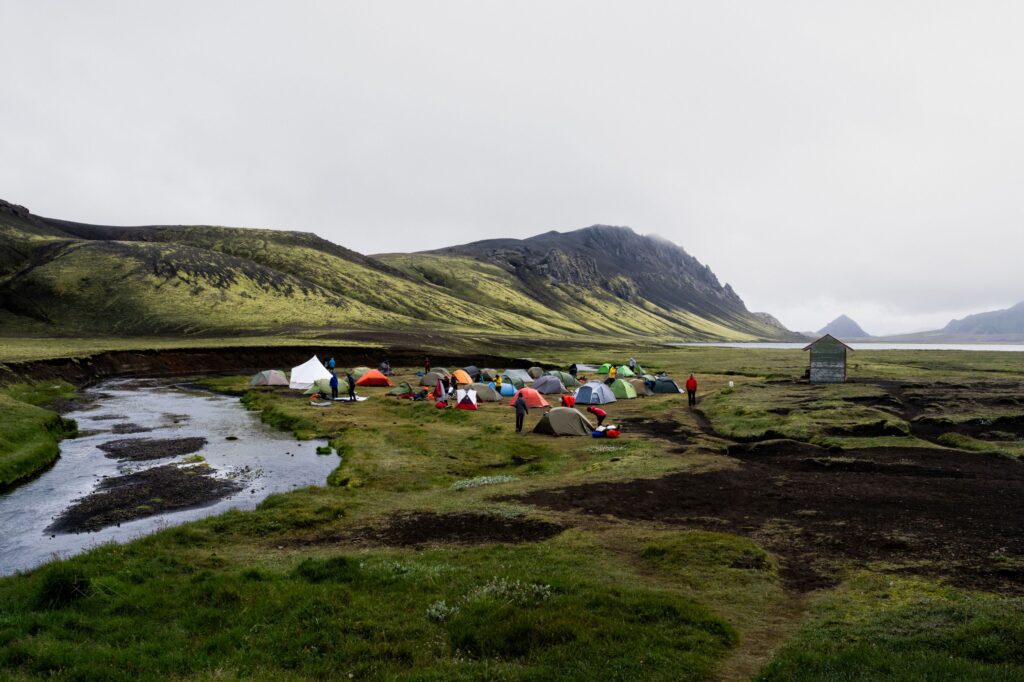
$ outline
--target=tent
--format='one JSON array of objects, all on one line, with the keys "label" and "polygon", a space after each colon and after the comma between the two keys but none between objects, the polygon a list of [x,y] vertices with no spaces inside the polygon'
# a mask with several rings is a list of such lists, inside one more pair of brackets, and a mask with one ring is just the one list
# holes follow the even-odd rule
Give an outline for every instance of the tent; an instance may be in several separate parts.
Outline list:
[{"label": "tent", "polygon": [[[313,384],[302,393],[305,395],[311,395],[315,392],[325,396],[331,396],[330,378],[320,378],[313,382]],[[338,389],[340,393],[347,393],[348,389],[347,380],[339,379]]]},{"label": "tent", "polygon": [[632,399],[637,398],[637,393],[635,387],[625,379],[617,379],[611,384],[610,388],[616,399]]},{"label": "tent", "polygon": [[358,386],[358,381],[361,377],[372,370],[368,367],[364,366],[360,366],[352,369],[352,373],[354,377],[357,381]]},{"label": "tent", "polygon": [[575,399],[577,404],[603,404],[617,401],[616,397],[608,386],[600,382],[592,381],[581,387],[575,392]]},{"label": "tent", "polygon": [[665,393],[681,393],[683,392],[675,381],[669,377],[665,376],[658,376],[655,381],[653,392],[658,394]]},{"label": "tent", "polygon": [[402,382],[386,393],[387,395],[398,396],[410,395],[414,393],[414,390],[408,382]]},{"label": "tent", "polygon": [[436,366],[431,368],[430,373],[436,373],[450,379],[451,373],[445,368],[440,366]]},{"label": "tent", "polygon": [[479,368],[475,365],[471,365],[463,368],[463,372],[464,371],[475,381],[479,381],[481,372]]},{"label": "tent", "polygon": [[480,377],[481,381],[493,381],[497,377],[499,373],[496,369],[490,368],[485,368],[481,370],[481,375]]},{"label": "tent", "polygon": [[638,378],[631,379],[627,379],[626,382],[632,385],[637,395],[641,397],[645,396],[652,395],[653,391],[649,388],[645,380]]},{"label": "tent", "polygon": [[516,394],[517,388],[511,381],[508,381],[501,384],[500,393],[503,396],[512,396]]},{"label": "tent", "polygon": [[605,375],[609,374],[612,366],[611,363],[605,363],[596,369],[596,373]]},{"label": "tent", "polygon": [[473,390],[467,390],[459,389],[457,393],[457,401],[456,408],[464,410],[470,410],[474,411],[478,409],[477,405],[476,392]]},{"label": "tent", "polygon": [[531,378],[535,380],[545,374],[545,371],[540,367],[535,366],[528,368],[527,372]]},{"label": "tent", "polygon": [[559,436],[589,436],[594,429],[593,424],[580,412],[574,408],[564,407],[556,407],[545,414],[535,427],[533,432],[543,434]]},{"label": "tent", "polygon": [[618,367],[617,366],[616,375],[617,378],[625,377],[627,378],[636,376],[636,373],[632,370],[626,365],[622,365]]},{"label": "tent", "polygon": [[378,370],[373,370],[371,369],[364,373],[356,382],[356,386],[391,386],[393,385],[389,378]]},{"label": "tent", "polygon": [[500,402],[501,398],[501,394],[488,384],[478,383],[473,383],[467,388],[476,392],[477,401]]},{"label": "tent", "polygon": [[528,384],[533,382],[533,378],[528,371],[520,369],[507,369],[504,374],[504,377],[513,379],[513,380],[517,379],[523,383]]},{"label": "tent", "polygon": [[288,386],[289,382],[285,373],[279,370],[266,370],[258,373],[251,378],[250,385],[255,386],[273,386],[275,385]]},{"label": "tent", "polygon": [[533,389],[542,394],[560,394],[566,392],[566,388],[557,377],[549,376],[541,376],[533,383]]},{"label": "tent", "polygon": [[574,388],[579,386],[579,382],[572,375],[567,372],[556,370],[548,371],[548,375],[559,379],[563,385],[569,388]]},{"label": "tent", "polygon": [[309,389],[317,379],[325,378],[329,380],[331,376],[331,372],[327,370],[315,355],[310,360],[292,369],[289,387],[293,389],[304,390]]},{"label": "tent", "polygon": [[452,375],[452,380],[459,385],[468,385],[474,382],[472,378],[464,369],[456,369]]},{"label": "tent", "polygon": [[507,373],[502,375],[502,388],[506,385],[510,385],[517,389],[522,388],[527,384],[519,377],[515,376],[511,376]]},{"label": "tent", "polygon": [[509,403],[509,405],[513,405],[521,394],[526,401],[528,407],[533,408],[548,407],[549,403],[545,400],[543,396],[535,390],[531,388],[523,388],[518,391]]},{"label": "tent", "polygon": [[447,378],[448,375],[435,370],[432,371],[423,376],[420,381],[420,385],[432,388],[436,385],[437,382],[443,378]]}]

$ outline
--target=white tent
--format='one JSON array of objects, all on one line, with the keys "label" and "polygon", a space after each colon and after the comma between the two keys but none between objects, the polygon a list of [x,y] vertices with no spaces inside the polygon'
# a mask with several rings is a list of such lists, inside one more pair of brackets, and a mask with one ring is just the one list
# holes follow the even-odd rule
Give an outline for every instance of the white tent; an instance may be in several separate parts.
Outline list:
[{"label": "white tent", "polygon": [[292,369],[290,381],[289,385],[292,389],[305,390],[309,389],[317,379],[331,379],[331,372],[326,369],[321,361],[314,355],[310,360]]}]

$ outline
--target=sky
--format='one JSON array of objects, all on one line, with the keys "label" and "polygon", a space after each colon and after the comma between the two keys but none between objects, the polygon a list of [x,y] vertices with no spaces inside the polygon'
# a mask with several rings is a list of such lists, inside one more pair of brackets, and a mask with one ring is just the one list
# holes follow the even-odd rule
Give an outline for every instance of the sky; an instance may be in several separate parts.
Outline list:
[{"label": "sky", "polygon": [[677,242],[735,288],[751,310],[771,312],[793,330],[814,330],[844,312],[874,335],[935,328],[970,313],[1006,307],[1024,299],[1024,3],[923,1],[689,2],[431,1],[301,2],[0,0],[0,197],[45,216],[105,224],[214,224],[310,231],[364,253],[422,250],[493,237],[518,237],[597,224],[623,225]]}]

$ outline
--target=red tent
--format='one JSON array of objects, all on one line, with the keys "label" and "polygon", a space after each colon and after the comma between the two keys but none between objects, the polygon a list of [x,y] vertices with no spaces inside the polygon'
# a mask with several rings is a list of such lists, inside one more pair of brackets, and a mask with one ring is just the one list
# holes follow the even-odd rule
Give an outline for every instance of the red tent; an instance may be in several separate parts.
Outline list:
[{"label": "red tent", "polygon": [[519,396],[522,395],[530,408],[548,407],[550,405],[543,396],[537,391],[531,388],[523,388],[518,391],[514,397],[510,400],[509,405],[514,405]]},{"label": "red tent", "polygon": [[382,373],[379,370],[371,369],[355,382],[357,386],[393,386],[392,382]]}]

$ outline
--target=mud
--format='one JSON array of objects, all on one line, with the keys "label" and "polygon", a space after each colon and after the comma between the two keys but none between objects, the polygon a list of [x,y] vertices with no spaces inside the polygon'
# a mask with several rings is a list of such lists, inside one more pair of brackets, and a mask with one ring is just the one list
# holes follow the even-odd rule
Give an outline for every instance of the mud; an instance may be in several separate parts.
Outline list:
[{"label": "mud", "polygon": [[99,449],[103,450],[108,458],[133,461],[146,461],[196,453],[207,444],[206,438],[198,437],[189,438],[163,439],[140,438],[124,439],[111,441],[98,445]]},{"label": "mud", "polygon": [[114,425],[111,429],[112,433],[120,435],[149,432],[154,430],[150,427],[141,426],[134,423],[120,423]]},{"label": "mud", "polygon": [[183,467],[169,464],[103,480],[94,493],[79,499],[56,518],[46,531],[54,533],[77,533],[95,531],[129,521],[167,512],[209,505],[242,489],[241,485],[231,481],[215,478],[212,469],[204,465]]},{"label": "mud", "polygon": [[835,451],[790,441],[732,446],[729,456],[739,461],[739,468],[701,473],[680,473],[652,480],[582,485],[564,489],[539,491],[518,497],[514,501],[557,509],[741,534],[751,537],[781,558],[780,575],[788,589],[807,591],[832,585],[840,579],[842,566],[884,562],[906,572],[942,576],[962,586],[1024,594],[1024,571],[1012,568],[1024,559],[1024,465],[1014,460],[981,454],[935,449],[889,448]]},{"label": "mud", "polygon": [[689,444],[695,434],[684,425],[672,419],[632,418],[623,418],[617,421],[624,432],[639,434],[671,441],[676,443]]},{"label": "mud", "polygon": [[565,527],[543,521],[518,518],[505,518],[487,514],[467,513],[442,514],[425,512],[396,515],[389,518],[382,527],[366,527],[344,532],[318,536],[298,542],[303,545],[344,544],[352,543],[379,546],[418,547],[447,544],[470,545],[495,543],[512,544],[543,541],[560,533]]}]

